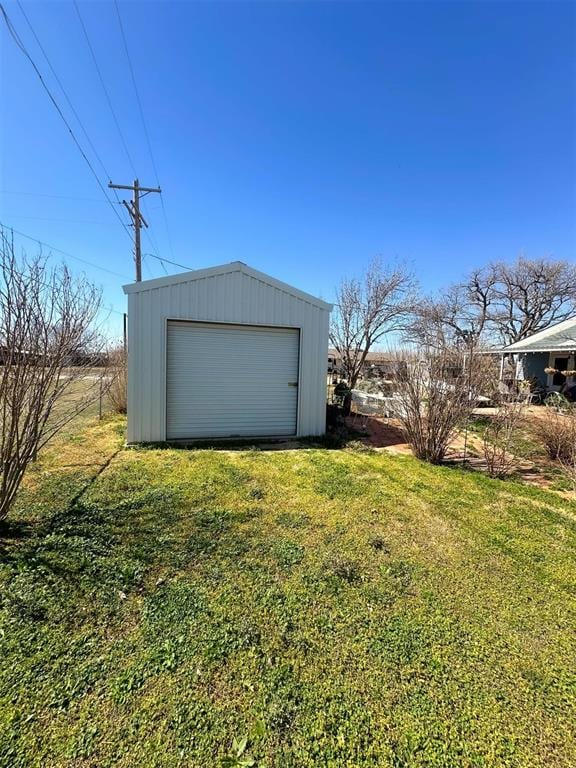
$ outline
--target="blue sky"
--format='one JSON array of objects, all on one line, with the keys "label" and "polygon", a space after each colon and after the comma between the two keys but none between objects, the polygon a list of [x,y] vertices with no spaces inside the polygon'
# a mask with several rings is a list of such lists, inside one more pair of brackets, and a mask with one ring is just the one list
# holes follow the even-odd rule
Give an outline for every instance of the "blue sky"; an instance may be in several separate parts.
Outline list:
[{"label": "blue sky", "polygon": [[[426,290],[437,290],[470,268],[496,258],[514,259],[518,254],[576,259],[576,5],[562,2],[461,2],[120,2],[120,6],[164,197],[170,236],[156,195],[146,199],[156,253],[196,269],[238,259],[329,300],[341,275],[356,272],[374,256],[410,261]],[[29,64],[1,27],[0,220],[68,252],[132,278],[131,245]],[[128,183],[134,175],[110,113],[72,2],[22,2],[25,11],[109,174],[118,182]],[[80,10],[142,184],[156,184],[113,3],[80,1]],[[90,150],[16,2],[6,2],[6,10],[92,159]],[[85,273],[103,286],[107,303],[123,310],[122,279],[86,266]],[[164,275],[161,263],[147,256],[143,277]],[[120,314],[110,319],[112,331],[120,329]],[[102,183],[108,181],[94,158]]]}]

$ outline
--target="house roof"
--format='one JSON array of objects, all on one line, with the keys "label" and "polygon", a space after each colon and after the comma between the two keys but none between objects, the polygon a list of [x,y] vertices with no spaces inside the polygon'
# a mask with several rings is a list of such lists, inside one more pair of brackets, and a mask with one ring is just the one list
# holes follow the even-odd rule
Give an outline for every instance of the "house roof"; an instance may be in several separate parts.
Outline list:
[{"label": "house roof", "polygon": [[549,327],[522,340],[503,348],[501,352],[538,352],[571,351],[576,350],[576,317],[574,317]]},{"label": "house roof", "polygon": [[[395,360],[394,356],[383,352],[379,352],[368,352],[366,357],[365,362],[370,363],[375,363],[394,362]],[[328,355],[337,359],[341,358],[341,354],[334,348],[330,347],[328,351]]]},{"label": "house roof", "polygon": [[131,283],[123,286],[124,293],[129,294],[184,283],[234,272],[238,272],[254,278],[272,287],[292,295],[324,310],[331,311],[333,305],[255,269],[239,261],[204,269],[191,271],[143,281]]}]

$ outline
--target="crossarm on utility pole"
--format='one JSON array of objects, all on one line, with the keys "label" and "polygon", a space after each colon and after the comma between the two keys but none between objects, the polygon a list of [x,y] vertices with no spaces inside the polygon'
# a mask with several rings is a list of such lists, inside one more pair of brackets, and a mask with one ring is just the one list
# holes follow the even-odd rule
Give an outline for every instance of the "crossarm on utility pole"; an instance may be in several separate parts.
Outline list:
[{"label": "crossarm on utility pole", "polygon": [[134,229],[134,254],[136,273],[136,282],[141,281],[141,240],[140,231],[142,226],[148,228],[148,224],[140,212],[140,199],[144,194],[153,193],[161,193],[161,187],[152,188],[140,186],[138,179],[135,179],[133,185],[122,185],[114,184],[110,180],[108,187],[114,189],[132,190],[133,194],[133,198],[130,205],[126,200],[121,201],[128,211],[131,218]]},{"label": "crossarm on utility pole", "polygon": [[[110,181],[108,185],[109,188],[133,191],[137,181],[136,179],[134,185],[120,185],[114,184]],[[138,185],[139,191],[145,193],[161,193],[161,188],[159,187],[152,188],[144,187]]]}]

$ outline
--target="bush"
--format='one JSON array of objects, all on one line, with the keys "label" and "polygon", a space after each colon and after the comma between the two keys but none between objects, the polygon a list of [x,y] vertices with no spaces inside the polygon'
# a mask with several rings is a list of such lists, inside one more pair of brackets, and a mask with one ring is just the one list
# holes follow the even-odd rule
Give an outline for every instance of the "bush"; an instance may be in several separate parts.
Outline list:
[{"label": "bush", "polygon": [[560,411],[555,405],[546,409],[546,414],[538,423],[537,431],[551,458],[557,461],[561,470],[569,481],[574,492],[576,492],[576,405],[570,403]]},{"label": "bush", "polygon": [[483,437],[483,450],[488,472],[491,477],[503,478],[514,468],[515,458],[513,454],[514,442],[519,424],[523,417],[523,406],[519,403],[503,403],[498,409],[492,418],[486,424]]},{"label": "bush", "polygon": [[110,352],[109,359],[110,372],[111,378],[108,393],[109,399],[113,409],[115,412],[125,414],[127,411],[127,363],[125,351],[123,347],[117,347]]},{"label": "bush", "polygon": [[545,400],[545,404],[548,408],[556,410],[558,412],[562,412],[568,410],[570,407],[570,403],[564,395],[559,392],[553,392],[549,393]]},{"label": "bush", "polygon": [[407,364],[401,361],[408,359],[406,352],[400,356],[395,378],[395,412],[407,441],[416,457],[434,464],[439,464],[444,460],[450,444],[460,428],[467,422],[475,407],[477,396],[490,382],[491,369],[486,357],[476,353],[474,348],[444,347],[438,348],[425,348],[418,351],[418,357]]},{"label": "bush", "polygon": [[573,405],[561,411],[553,407],[547,408],[545,414],[537,421],[536,432],[538,437],[545,447],[551,459],[565,461],[570,461],[575,451],[576,435],[576,409]]}]

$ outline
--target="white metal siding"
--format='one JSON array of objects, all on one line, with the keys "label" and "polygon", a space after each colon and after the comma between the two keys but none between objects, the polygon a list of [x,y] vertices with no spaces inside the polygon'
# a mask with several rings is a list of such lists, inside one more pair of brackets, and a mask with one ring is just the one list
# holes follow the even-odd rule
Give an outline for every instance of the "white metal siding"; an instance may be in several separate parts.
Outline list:
[{"label": "white metal siding", "polygon": [[298,396],[299,334],[297,329],[276,328],[187,322],[167,322],[167,439],[261,436],[290,436],[296,433]]},{"label": "white metal siding", "polygon": [[[167,324],[169,320],[184,320],[217,323],[292,327],[300,330],[300,386],[298,392],[297,436],[320,435],[325,433],[326,409],[326,382],[329,312],[329,306],[306,298],[288,286],[268,281],[266,276],[237,263],[221,273],[191,272],[168,284],[158,280],[125,287],[128,297],[128,443],[162,441],[166,439]],[[222,375],[233,378],[235,372],[229,368],[226,360],[221,360]]]}]

